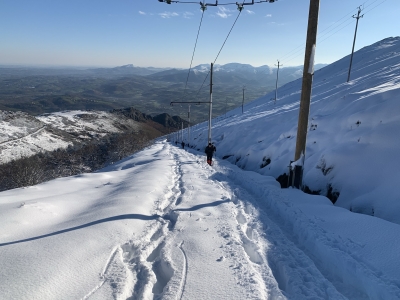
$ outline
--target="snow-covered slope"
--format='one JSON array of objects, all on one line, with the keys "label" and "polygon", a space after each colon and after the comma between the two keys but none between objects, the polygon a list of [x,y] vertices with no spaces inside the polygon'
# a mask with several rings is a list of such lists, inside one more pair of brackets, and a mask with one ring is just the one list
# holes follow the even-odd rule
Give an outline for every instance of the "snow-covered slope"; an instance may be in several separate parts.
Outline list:
[{"label": "snow-covered slope", "polygon": [[[335,204],[357,212],[377,216],[400,224],[400,203],[396,187],[400,179],[400,162],[398,155],[400,148],[399,132],[400,128],[400,51],[400,37],[386,39],[355,52],[352,70],[351,81],[347,83],[349,57],[344,58],[316,72],[314,77],[305,163],[304,184],[313,191],[341,193]],[[287,167],[294,156],[297,130],[298,112],[301,89],[301,78],[283,86],[278,90],[278,102],[271,101],[275,96],[274,92],[245,105],[243,115],[241,107],[213,120],[212,138],[218,150],[217,156],[228,160],[246,170],[252,170],[262,174],[277,177],[289,171]],[[207,141],[207,124],[203,123],[192,128],[190,144],[202,149]],[[214,102],[226,100],[213,98]]]},{"label": "snow-covered slope", "polygon": [[132,130],[138,130],[141,125],[137,122],[119,115],[98,111],[69,111],[53,113],[35,117],[25,113],[19,112],[14,112],[0,111],[0,164],[4,163],[24,157],[29,157],[39,152],[55,150],[59,148],[65,148],[74,143],[85,141],[95,138],[100,138],[111,133],[121,132],[129,128]]},{"label": "snow-covered slope", "polygon": [[277,104],[269,102],[270,94],[246,106],[244,115],[239,109],[213,121],[213,130],[218,156],[212,168],[206,164],[203,152],[207,137],[206,124],[196,126],[191,136],[199,151],[190,148],[183,150],[163,140],[132,156],[95,173],[58,179],[39,185],[0,193],[0,299],[182,299],[400,299],[400,226],[398,202],[396,196],[399,162],[397,158],[399,119],[400,38],[391,38],[361,50],[356,54],[352,81],[346,84],[347,62],[345,58],[315,74],[305,169],[305,183],[312,189],[325,189],[328,183],[341,192],[336,206],[323,196],[309,195],[295,189],[280,189],[273,176],[282,174],[293,157],[296,132],[300,81],[281,87]]},{"label": "snow-covered slope", "polygon": [[213,167],[206,165],[204,154],[193,150],[186,151],[163,141],[99,172],[54,180],[40,185],[0,193],[0,299],[9,300],[42,299],[163,299],[167,300],[228,299],[400,299],[400,225],[369,216],[352,213],[345,209],[335,206],[325,197],[308,195],[293,189],[281,190],[274,178],[243,170],[223,160],[216,160]]}]

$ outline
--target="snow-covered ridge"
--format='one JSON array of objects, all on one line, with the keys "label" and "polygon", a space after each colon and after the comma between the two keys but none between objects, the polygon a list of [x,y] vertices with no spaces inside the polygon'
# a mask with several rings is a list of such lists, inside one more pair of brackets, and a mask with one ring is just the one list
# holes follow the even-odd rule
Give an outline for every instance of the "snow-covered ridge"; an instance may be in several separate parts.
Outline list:
[{"label": "snow-covered ridge", "polygon": [[82,142],[103,137],[107,134],[121,132],[125,129],[129,128],[135,130],[139,128],[140,124],[130,119],[110,113],[98,111],[69,111],[53,113],[35,117],[25,113],[0,111],[0,150],[1,152],[0,163],[4,163],[24,157],[27,157],[43,151],[50,151],[67,147],[75,142]]},{"label": "snow-covered ridge", "polygon": [[[398,136],[400,129],[400,37],[391,37],[357,51],[354,56],[350,83],[346,83],[350,57],[348,56],[322,69],[315,72],[310,113],[304,176],[304,183],[310,190],[339,195],[336,204],[353,211],[377,216],[400,224],[400,204],[397,193],[394,188],[400,181],[400,162],[398,155],[400,148],[400,140]],[[242,114],[241,107],[213,120],[212,132],[218,157],[225,158],[246,170],[251,170],[277,178],[288,172],[288,164],[293,160],[297,133],[298,111],[301,89],[301,78],[285,85],[278,89],[276,103],[272,100],[276,94],[271,93],[246,105]],[[201,149],[207,141],[207,122],[192,129],[192,143]],[[215,102],[225,100],[213,98]]]},{"label": "snow-covered ridge", "polygon": [[[214,65],[213,70],[215,72],[236,72],[249,73],[258,74],[256,73],[265,74],[271,74],[276,72],[277,67],[273,66],[264,65],[257,67],[255,67],[249,64],[233,63],[229,63],[224,65],[216,64]],[[210,68],[210,64],[202,64],[192,68],[193,72],[197,74],[198,73],[205,73],[209,72]],[[281,69],[293,70],[293,74],[296,76],[302,73],[303,66],[293,66],[289,67],[281,67]],[[317,64],[314,68],[319,69],[325,66],[325,64]]]},{"label": "snow-covered ridge", "polygon": [[[259,73],[259,72],[263,73],[272,74],[274,68],[270,67],[267,65],[262,66],[258,67],[252,67],[254,66],[247,64],[233,63],[229,63],[224,65],[216,64],[214,65],[213,70],[215,72],[234,72],[238,71],[242,72]],[[202,64],[197,66],[193,67],[193,71],[196,73],[200,72],[204,73],[209,72],[210,68],[210,64]]]}]

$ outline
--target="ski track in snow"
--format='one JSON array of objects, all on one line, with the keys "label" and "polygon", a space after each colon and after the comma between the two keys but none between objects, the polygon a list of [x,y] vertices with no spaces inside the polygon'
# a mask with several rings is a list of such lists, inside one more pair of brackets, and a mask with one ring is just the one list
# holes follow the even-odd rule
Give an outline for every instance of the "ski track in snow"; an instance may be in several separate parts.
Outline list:
[{"label": "ski track in snow", "polygon": [[184,242],[183,240],[181,244],[179,247],[179,248],[182,252],[184,259],[184,275],[181,287],[181,294],[179,298],[180,299],[182,299],[183,298],[184,290],[186,282],[188,270],[188,263],[187,256],[183,248]]},{"label": "ski track in snow", "polygon": [[[88,299],[108,280],[113,290],[113,295],[115,299],[161,299],[165,286],[167,285],[174,273],[168,254],[164,249],[169,242],[169,233],[174,230],[176,222],[177,216],[172,209],[177,206],[182,202],[182,197],[183,183],[181,179],[181,169],[177,154],[171,156],[171,160],[176,163],[171,167],[173,171],[173,175],[171,179],[170,185],[165,188],[165,197],[156,202],[155,213],[160,215],[159,220],[149,222],[144,233],[138,238],[118,247],[114,250],[105,266],[104,271],[100,276],[103,280],[96,288],[82,299]],[[182,254],[185,262],[184,273],[181,280],[180,293],[182,298],[187,270],[187,263],[183,242],[178,246]],[[109,266],[119,265],[119,271]],[[117,256],[115,252],[121,252],[121,257]],[[125,272],[124,276],[119,275]]]}]

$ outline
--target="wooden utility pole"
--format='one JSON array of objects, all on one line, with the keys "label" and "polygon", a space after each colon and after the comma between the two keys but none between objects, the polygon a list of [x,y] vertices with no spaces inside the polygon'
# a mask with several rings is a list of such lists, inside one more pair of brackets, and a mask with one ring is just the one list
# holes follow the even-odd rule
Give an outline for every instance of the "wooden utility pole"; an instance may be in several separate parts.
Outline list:
[{"label": "wooden utility pole", "polygon": [[244,112],[244,96],[245,86],[243,86],[243,93],[242,108],[242,115]]},{"label": "wooden utility pole", "polygon": [[213,79],[213,63],[211,63],[210,78],[210,96],[209,113],[209,122],[208,139],[208,143],[211,143],[211,128],[212,122],[211,124],[212,114],[212,103]]},{"label": "wooden utility pole", "polygon": [[357,31],[358,27],[358,23],[359,19],[363,17],[363,15],[360,16],[361,11],[362,11],[361,7],[362,6],[358,7],[358,12],[357,16],[353,15],[352,17],[357,19],[353,43],[351,56],[349,68],[347,82],[351,81],[350,80],[350,77],[352,65],[354,51],[356,39]]},{"label": "wooden utility pole", "polygon": [[281,63],[279,61],[278,59],[277,72],[276,86],[275,97],[275,101],[274,103],[276,103],[277,97],[278,79],[279,77],[279,70],[280,66],[284,66],[279,64]]},{"label": "wooden utility pole", "polygon": [[[310,108],[312,85],[314,70],[314,60],[315,56],[318,22],[319,8],[320,0],[310,0],[309,17],[308,23],[307,38],[303,73],[302,88],[299,111],[298,127],[297,134],[295,154],[294,161],[298,161],[301,157],[305,155],[308,124],[308,120]],[[303,164],[295,167],[293,185],[298,188],[300,188],[302,184]]]}]

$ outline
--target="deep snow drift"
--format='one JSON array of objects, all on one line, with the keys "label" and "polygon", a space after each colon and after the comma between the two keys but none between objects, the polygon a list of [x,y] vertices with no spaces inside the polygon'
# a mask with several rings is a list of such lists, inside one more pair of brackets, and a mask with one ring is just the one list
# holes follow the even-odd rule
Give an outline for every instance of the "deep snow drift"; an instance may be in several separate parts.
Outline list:
[{"label": "deep snow drift", "polygon": [[127,159],[96,173],[59,179],[28,188],[17,189],[0,193],[0,299],[13,299],[400,299],[400,226],[375,217],[352,213],[343,208],[336,207],[325,197],[307,195],[298,190],[279,188],[279,184],[271,177],[243,170],[223,160],[217,160],[212,168],[206,164],[204,154],[193,150],[185,151],[163,141]]},{"label": "deep snow drift", "polygon": [[[398,158],[400,147],[400,37],[386,39],[358,51],[354,54],[351,81],[347,83],[349,56],[315,72],[313,84],[304,172],[304,184],[311,190],[325,195],[331,186],[331,193],[341,193],[335,204],[356,212],[376,216],[400,224],[400,204],[397,185],[400,180],[400,162]],[[245,105],[243,115],[241,107],[213,120],[212,138],[217,148],[217,156],[228,160],[241,168],[276,177],[288,172],[288,164],[293,160],[297,132],[298,112],[301,89],[301,78],[278,89],[278,100],[274,103],[275,92]],[[207,124],[203,123],[192,127],[190,144],[201,149],[207,142]],[[213,98],[214,103],[220,100]]]}]

